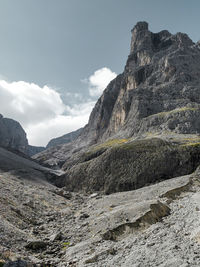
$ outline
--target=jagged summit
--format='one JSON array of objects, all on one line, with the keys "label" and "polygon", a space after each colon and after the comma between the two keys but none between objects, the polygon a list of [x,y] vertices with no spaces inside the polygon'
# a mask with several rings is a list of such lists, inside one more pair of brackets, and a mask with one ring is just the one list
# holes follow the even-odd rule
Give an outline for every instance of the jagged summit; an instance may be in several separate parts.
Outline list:
[{"label": "jagged summit", "polygon": [[178,33],[174,35],[169,32],[170,31],[164,30],[163,30],[157,33],[154,33],[148,30],[148,23],[143,21],[144,22],[138,22],[131,31],[132,35],[131,43],[131,47],[130,54],[139,52],[139,51],[143,50],[158,51],[161,49],[163,49],[168,46],[174,44],[179,43],[179,47],[189,46],[193,44],[192,40],[189,38],[187,34],[179,32]]},{"label": "jagged summit", "polygon": [[132,33],[138,31],[144,31],[148,30],[148,23],[145,21],[139,21],[141,22],[137,22],[137,23],[133,28],[131,31]]},{"label": "jagged summit", "polygon": [[148,47],[151,41],[151,34],[148,29],[148,23],[146,22],[138,22],[134,27],[131,32],[132,34],[131,46],[131,50],[130,53],[133,53],[142,49],[148,49]]}]

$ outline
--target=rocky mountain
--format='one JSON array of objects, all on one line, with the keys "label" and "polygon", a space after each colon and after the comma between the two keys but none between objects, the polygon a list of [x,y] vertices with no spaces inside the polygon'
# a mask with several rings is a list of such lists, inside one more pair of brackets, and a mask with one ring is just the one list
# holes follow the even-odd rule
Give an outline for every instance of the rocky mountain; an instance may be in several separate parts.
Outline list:
[{"label": "rocky mountain", "polygon": [[45,167],[25,157],[23,147],[17,137],[6,143],[10,150],[0,147],[0,267],[75,266],[73,267],[92,266],[150,267],[149,266],[173,267],[200,266],[200,223],[199,219],[200,203],[200,145],[199,126],[200,50],[199,45],[192,42],[186,34],[178,33],[173,35],[166,31],[155,33],[149,32],[147,22],[139,22],[132,30],[131,50],[123,73],[111,82],[105,90],[93,110],[88,123],[77,138],[70,143],[57,145],[39,153],[32,158],[53,168]]},{"label": "rocky mountain", "polygon": [[139,22],[132,30],[131,49],[123,73],[117,76],[107,87],[97,102],[90,116],[89,121],[75,141],[58,147],[48,149],[34,157],[38,162],[54,167],[62,167],[66,174],[54,182],[59,186],[67,186],[69,190],[80,191],[102,191],[108,193],[136,189],[153,182],[186,174],[192,173],[199,164],[200,136],[200,82],[199,78],[200,70],[200,48],[199,43],[194,43],[185,33],[172,34],[165,30],[158,33],[153,33],[149,31],[147,22]]},{"label": "rocky mountain", "polygon": [[[73,131],[60,137],[56,138],[50,140],[47,145],[46,148],[54,147],[55,146],[69,143],[76,139],[80,134],[81,133],[83,128],[81,128],[75,131]],[[38,152],[39,154],[39,151]]]},{"label": "rocky mountain", "polygon": [[26,134],[20,123],[12,119],[6,118],[4,118],[0,113],[0,146],[18,151],[19,151],[30,156],[31,156],[44,150],[44,147],[29,146]]},{"label": "rocky mountain", "polygon": [[178,33],[174,35],[165,30],[158,33],[153,33],[149,31],[147,22],[140,22],[132,29],[131,50],[123,73],[121,74],[109,84],[97,102],[91,114],[88,125],[84,129],[80,138],[86,140],[88,144],[92,143],[101,142],[111,137],[121,137],[126,138],[134,136],[139,136],[144,133],[166,131],[185,134],[195,134],[200,132],[200,123],[199,119],[200,87],[199,75],[200,71],[200,47],[199,43],[194,43],[185,33]]}]

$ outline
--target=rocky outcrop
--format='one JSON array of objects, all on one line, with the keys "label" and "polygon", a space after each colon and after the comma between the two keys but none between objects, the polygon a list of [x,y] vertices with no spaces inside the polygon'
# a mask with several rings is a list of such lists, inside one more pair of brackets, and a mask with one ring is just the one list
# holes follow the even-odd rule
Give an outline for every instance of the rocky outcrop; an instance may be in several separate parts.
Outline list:
[{"label": "rocky outcrop", "polygon": [[0,146],[11,148],[19,151],[25,153],[27,153],[28,145],[28,141],[26,137],[26,133],[25,132],[21,126],[17,121],[11,119],[5,118],[4,119],[2,115],[0,115]]},{"label": "rocky outcrop", "polygon": [[26,134],[20,123],[12,119],[6,118],[4,118],[0,113],[0,146],[3,147],[15,150],[23,153],[29,156],[32,156],[44,150],[46,148],[42,147],[32,146],[28,144],[28,140],[27,139]]},{"label": "rocky outcrop", "polygon": [[[48,143],[46,147],[47,148],[53,147],[58,145],[65,144],[69,143],[76,139],[80,134],[83,128],[81,128],[77,130],[69,133],[57,138],[51,139]],[[40,152],[39,150],[38,153]]]}]

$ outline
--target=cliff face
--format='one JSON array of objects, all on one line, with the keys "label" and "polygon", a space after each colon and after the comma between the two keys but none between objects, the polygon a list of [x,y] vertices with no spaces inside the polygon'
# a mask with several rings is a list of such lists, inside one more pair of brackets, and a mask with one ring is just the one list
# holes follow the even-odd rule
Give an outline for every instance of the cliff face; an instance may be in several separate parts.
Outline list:
[{"label": "cliff face", "polygon": [[199,79],[200,69],[200,44],[194,44],[186,34],[178,33],[174,35],[165,30],[158,33],[153,33],[148,30],[148,24],[145,22],[140,22],[132,29],[132,34],[130,54],[123,73],[121,74],[109,84],[96,104],[91,114],[88,125],[85,128],[80,139],[84,140],[87,144],[103,141],[112,136],[125,137],[140,135],[147,132],[157,132],[168,131],[178,133],[200,133],[199,111],[200,95],[200,83]]}]

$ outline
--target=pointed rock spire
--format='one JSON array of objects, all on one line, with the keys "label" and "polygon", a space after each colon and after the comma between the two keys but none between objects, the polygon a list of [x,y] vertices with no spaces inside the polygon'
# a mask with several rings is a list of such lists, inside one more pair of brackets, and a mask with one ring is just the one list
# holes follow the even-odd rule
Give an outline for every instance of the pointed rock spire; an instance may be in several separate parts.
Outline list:
[{"label": "pointed rock spire", "polygon": [[147,30],[148,32],[148,23],[144,21],[140,22],[138,22],[131,31],[132,33],[138,31],[136,32],[141,31],[146,31]]},{"label": "pointed rock spire", "polygon": [[132,32],[131,49],[130,53],[132,54],[133,53],[142,50],[150,49],[151,47],[151,33],[148,29],[148,23],[146,22],[138,22],[134,27],[131,32]]}]

